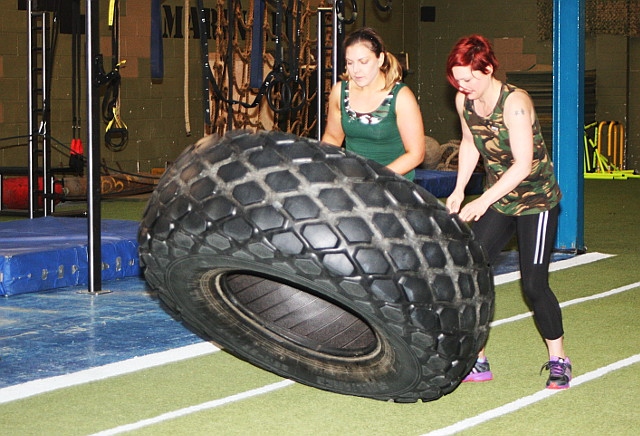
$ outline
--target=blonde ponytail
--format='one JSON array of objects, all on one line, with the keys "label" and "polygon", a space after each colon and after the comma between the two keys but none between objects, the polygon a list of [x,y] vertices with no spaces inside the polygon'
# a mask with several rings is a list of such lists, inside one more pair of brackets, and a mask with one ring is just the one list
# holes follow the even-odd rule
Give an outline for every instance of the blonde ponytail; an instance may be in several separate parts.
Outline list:
[{"label": "blonde ponytail", "polygon": [[385,52],[385,61],[382,66],[381,69],[385,75],[385,89],[389,89],[396,83],[402,81],[403,75],[403,70],[401,65],[397,58],[393,54],[389,52]]}]

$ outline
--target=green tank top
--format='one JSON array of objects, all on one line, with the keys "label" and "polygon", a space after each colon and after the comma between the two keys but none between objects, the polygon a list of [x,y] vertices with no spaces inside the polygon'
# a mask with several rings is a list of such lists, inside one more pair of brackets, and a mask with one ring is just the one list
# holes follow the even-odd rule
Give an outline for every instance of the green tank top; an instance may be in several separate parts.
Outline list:
[{"label": "green tank top", "polygon": [[[348,81],[342,81],[341,108],[341,122],[345,137],[346,149],[359,155],[385,166],[389,164],[406,152],[398,128],[395,107],[398,93],[406,84],[398,82],[394,85],[382,103],[375,111],[368,113],[358,113],[352,110],[349,103],[349,92]],[[413,170],[403,176],[410,180],[414,180],[415,171]]]},{"label": "green tank top", "polygon": [[[549,156],[541,131],[537,115],[533,126],[533,162],[530,175],[521,182],[514,190],[492,205],[494,209],[501,213],[515,216],[539,213],[553,208],[558,204],[562,196],[553,169],[553,164]],[[510,94],[518,89],[514,85],[503,84],[501,95],[492,114],[486,118],[478,115],[474,110],[473,101],[465,99],[464,106],[464,118],[473,135],[475,145],[483,158],[486,175],[485,184],[487,189],[494,185],[502,175],[511,165],[513,161],[509,138],[509,133],[504,121],[504,106],[506,99]]]}]

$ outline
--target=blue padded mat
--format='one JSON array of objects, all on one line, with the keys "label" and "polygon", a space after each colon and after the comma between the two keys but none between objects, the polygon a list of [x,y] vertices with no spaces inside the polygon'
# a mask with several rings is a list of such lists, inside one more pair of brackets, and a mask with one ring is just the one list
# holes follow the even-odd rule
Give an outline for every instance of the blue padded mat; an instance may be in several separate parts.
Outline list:
[{"label": "blue padded mat", "polygon": [[[427,190],[433,195],[438,198],[446,198],[453,192],[457,179],[457,171],[439,171],[435,170],[415,169],[415,182]],[[483,190],[484,173],[473,173],[471,178],[466,188],[465,193],[469,195],[481,194]]]},{"label": "blue padded mat", "polygon": [[[88,218],[43,217],[39,218],[18,220],[0,223],[0,295],[10,295],[40,291],[69,286],[84,285],[88,283],[89,272],[88,257]],[[137,238],[138,222],[125,220],[102,220],[101,225],[101,260],[103,265],[102,280],[107,280],[140,275]]]}]

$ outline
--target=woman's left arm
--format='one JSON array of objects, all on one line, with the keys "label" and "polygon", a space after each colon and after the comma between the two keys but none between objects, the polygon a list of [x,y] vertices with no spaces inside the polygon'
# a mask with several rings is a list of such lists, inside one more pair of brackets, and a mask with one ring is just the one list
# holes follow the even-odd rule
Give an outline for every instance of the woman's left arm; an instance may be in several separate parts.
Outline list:
[{"label": "woman's left arm", "polygon": [[396,107],[396,112],[397,124],[405,150],[405,154],[401,155],[386,167],[397,173],[403,175],[411,171],[423,162],[425,154],[425,137],[422,116],[418,103],[412,91],[406,86],[399,91],[397,96]]}]

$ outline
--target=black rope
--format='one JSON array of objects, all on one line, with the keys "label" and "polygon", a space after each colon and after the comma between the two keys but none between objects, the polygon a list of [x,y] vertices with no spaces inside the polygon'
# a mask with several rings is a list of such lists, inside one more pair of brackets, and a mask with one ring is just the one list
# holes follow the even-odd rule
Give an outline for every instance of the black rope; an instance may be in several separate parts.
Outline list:
[{"label": "black rope", "polygon": [[[116,110],[118,106],[119,94],[121,83],[121,77],[119,71],[121,64],[119,57],[119,34],[120,28],[119,5],[119,1],[115,0],[114,5],[112,32],[111,36],[112,52],[111,73],[105,75],[106,79],[106,87],[102,102],[102,115],[104,122],[108,125],[104,135],[105,145],[110,151],[119,152],[124,150],[128,142],[128,131],[127,127],[116,119]],[[103,67],[100,71],[104,71]]]},{"label": "black rope", "polygon": [[336,8],[336,14],[339,22],[343,24],[353,24],[356,20],[358,13],[357,7],[357,3],[355,0],[351,0],[351,15],[347,18],[345,14],[345,4],[344,0],[337,0],[335,4]]},{"label": "black rope", "polygon": [[[302,108],[306,99],[306,88],[304,82],[300,79],[298,62],[299,54],[299,32],[301,3],[298,9],[298,15],[295,20],[297,29],[298,37],[294,37],[293,0],[285,12],[283,0],[276,0],[276,11],[274,31],[276,52],[274,68],[270,74],[272,78],[267,89],[267,102],[270,108],[277,114],[283,114],[289,112],[296,112]],[[288,62],[284,62],[284,50],[282,42],[283,36],[283,18],[288,22],[286,28],[288,44]],[[297,98],[298,102],[294,103]]]},{"label": "black rope", "polygon": [[386,4],[383,5],[380,0],[375,0],[375,4],[378,10],[382,11],[383,12],[387,12],[391,10],[392,8],[392,0],[387,0]]},{"label": "black rope", "polygon": [[81,72],[79,59],[81,55],[81,23],[80,4],[79,0],[73,0],[71,12],[72,16],[72,41],[71,45],[72,63],[72,136],[74,139],[79,137],[81,124],[81,119],[79,115],[81,88]]},{"label": "black rope", "polygon": [[[106,165],[101,166],[109,172],[120,173],[120,174],[134,176],[142,179],[159,180],[160,176],[147,175],[136,173],[128,172],[118,168],[113,168]],[[71,148],[67,145],[49,134],[45,136],[59,147],[55,150],[64,156],[70,156]],[[31,137],[31,135],[19,135],[0,138],[0,142],[21,139],[27,139]],[[0,148],[3,149],[17,147],[24,147],[28,146],[28,142],[24,144],[17,144]],[[45,135],[37,135],[41,137]],[[137,182],[142,184],[144,182]]]},{"label": "black rope", "polygon": [[[224,96],[211,70],[208,55],[209,26],[204,11],[203,0],[198,0],[197,4],[200,36],[200,43],[202,63],[204,112],[206,125],[211,127],[210,100],[212,91],[215,99],[230,105],[239,105],[245,108],[256,108],[266,95],[269,107],[275,112],[279,114],[296,111],[302,108],[306,99],[306,89],[297,70],[293,72],[290,67],[282,59],[282,17],[284,13],[283,0],[275,0],[276,8],[276,23],[274,31],[276,38],[275,42],[276,50],[276,60],[273,70],[267,74],[254,99],[251,103],[233,99],[230,92],[228,97]],[[225,70],[230,76],[229,80],[233,80],[232,73],[233,69],[225,65]],[[233,27],[232,20],[233,14],[229,11],[229,26]],[[299,103],[293,104],[295,98],[299,99]],[[233,57],[230,47],[228,56]],[[230,0],[229,10],[234,3]],[[229,37],[231,47],[231,29]],[[298,45],[296,50],[300,50]]]},{"label": "black rope", "polygon": [[[82,33],[80,7],[80,0],[73,0],[71,5],[72,35],[71,46],[72,68],[71,90],[72,108],[72,145],[81,144],[80,132],[81,126],[81,118],[79,115],[81,104],[82,89],[80,77],[81,77],[81,37]],[[76,149],[72,147],[72,151],[69,157],[69,167],[75,171],[78,175],[82,175],[84,171],[85,161],[82,148]]]}]

